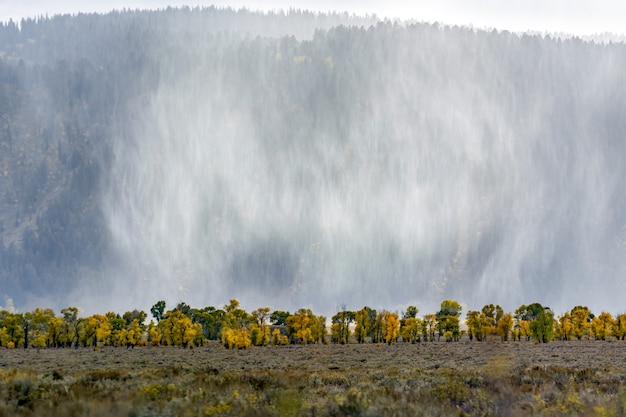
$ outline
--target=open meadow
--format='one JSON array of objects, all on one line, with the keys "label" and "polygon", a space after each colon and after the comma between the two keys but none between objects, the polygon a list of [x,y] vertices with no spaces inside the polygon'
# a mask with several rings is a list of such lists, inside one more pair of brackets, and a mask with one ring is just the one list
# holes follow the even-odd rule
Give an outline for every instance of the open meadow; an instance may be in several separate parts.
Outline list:
[{"label": "open meadow", "polygon": [[379,416],[496,415],[511,416],[540,415],[544,416],[579,415],[617,416],[626,414],[626,343],[618,341],[574,341],[537,344],[530,342],[462,341],[458,343],[441,342],[387,345],[366,344],[286,346],[228,350],[216,342],[194,349],[159,347],[80,349],[0,349],[0,416],[241,416]]}]

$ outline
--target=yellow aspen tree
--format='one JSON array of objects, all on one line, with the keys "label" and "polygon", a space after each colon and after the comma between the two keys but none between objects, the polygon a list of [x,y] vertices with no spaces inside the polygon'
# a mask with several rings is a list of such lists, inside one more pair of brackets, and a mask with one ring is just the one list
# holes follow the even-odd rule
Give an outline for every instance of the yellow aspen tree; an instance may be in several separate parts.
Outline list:
[{"label": "yellow aspen tree", "polygon": [[0,327],[0,346],[7,346],[8,342],[9,344],[10,339],[9,339],[6,327],[2,326],[4,327]]},{"label": "yellow aspen tree", "polygon": [[31,323],[32,329],[32,339],[31,344],[33,347],[40,348],[45,347],[47,343],[47,339],[49,324],[50,320],[55,316],[54,312],[50,309],[44,309],[36,308],[32,313],[32,319]]},{"label": "yellow aspen tree", "polygon": [[384,310],[381,314],[383,315],[383,335],[385,342],[390,345],[395,342],[399,335],[400,323],[398,313]]},{"label": "yellow aspen tree", "polygon": [[52,317],[48,323],[47,342],[47,346],[60,347],[61,343],[61,328],[64,321],[59,317]]},{"label": "yellow aspen tree", "polygon": [[525,320],[519,320],[518,322],[519,330],[519,334],[520,338],[524,338],[526,341],[530,340],[531,336],[531,331],[529,322]]},{"label": "yellow aspen tree", "polygon": [[617,315],[614,320],[613,327],[613,336],[614,336],[619,340],[624,340],[626,336],[626,314],[622,312],[622,314]]},{"label": "yellow aspen tree", "polygon": [[263,336],[263,340],[262,345],[264,346],[268,346],[270,342],[270,330],[269,326],[264,326]]},{"label": "yellow aspen tree", "polygon": [[259,335],[253,337],[252,332],[252,326],[250,329],[250,334],[253,345],[257,346],[261,346],[268,345],[270,340],[268,323],[267,322],[270,317],[270,307],[263,307],[255,310],[250,314],[258,327]]},{"label": "yellow aspen tree", "polygon": [[478,341],[484,341],[484,318],[483,320],[484,315],[480,312],[475,310],[467,311],[466,318],[466,323],[470,340],[476,339]]},{"label": "yellow aspen tree", "polygon": [[580,340],[584,337],[588,338],[591,332],[591,322],[594,316],[586,306],[575,306],[570,312],[571,321],[572,327],[572,332],[573,336]]},{"label": "yellow aspen tree", "polygon": [[194,337],[192,342],[194,346],[201,346],[204,344],[204,340],[205,340],[203,331],[202,326],[200,323],[193,323],[193,333]]},{"label": "yellow aspen tree", "polygon": [[591,325],[593,330],[594,336],[597,340],[604,340],[612,334],[613,318],[611,314],[607,312],[602,312],[601,314],[593,319]]},{"label": "yellow aspen tree", "polygon": [[571,340],[573,336],[574,332],[574,328],[572,322],[572,318],[570,312],[566,312],[562,315],[557,318],[556,338],[562,340]]},{"label": "yellow aspen tree", "polygon": [[131,322],[127,329],[126,346],[129,347],[134,348],[139,342],[143,333],[143,331],[140,326],[138,321],[135,317]]},{"label": "yellow aspen tree", "polygon": [[153,321],[151,321],[148,326],[148,333],[150,344],[153,346],[160,346],[163,336],[163,334],[159,326],[155,325]]},{"label": "yellow aspen tree", "polygon": [[312,333],[309,324],[313,315],[309,309],[301,309],[286,319],[288,332],[294,340],[301,344],[306,344],[312,341]]},{"label": "yellow aspen tree", "polygon": [[277,328],[275,328],[272,332],[272,345],[277,346],[282,344],[281,337],[281,333],[279,329]]},{"label": "yellow aspen tree", "polygon": [[238,329],[226,329],[222,334],[222,342],[227,349],[232,349],[236,347],[239,349],[246,349],[251,345],[251,341],[250,336],[248,330],[244,327]]},{"label": "yellow aspen tree", "polygon": [[102,315],[96,315],[97,319],[98,319],[99,323],[96,329],[96,335],[95,335],[97,343],[105,343],[110,338],[111,332],[111,325],[109,322],[107,317]]},{"label": "yellow aspen tree", "polygon": [[401,326],[400,333],[404,341],[409,342],[413,344],[420,341],[420,337],[421,321],[419,318],[410,317],[405,319],[403,324]]},{"label": "yellow aspen tree", "polygon": [[97,319],[91,316],[84,319],[81,324],[82,328],[80,342],[85,346],[96,346],[96,342],[94,340],[98,323]]},{"label": "yellow aspen tree", "polygon": [[509,313],[504,313],[500,318],[497,323],[496,330],[497,333],[503,341],[507,341],[511,332],[513,328],[514,324],[513,316]]},{"label": "yellow aspen tree", "polygon": [[372,333],[375,321],[376,321],[376,311],[366,306],[360,310],[355,313],[355,324],[354,335],[358,343],[363,343],[368,336],[373,338]]},{"label": "yellow aspen tree", "polygon": [[424,317],[424,330],[426,331],[425,336],[425,338],[429,341],[434,341],[436,332],[436,323],[437,325],[436,318],[437,320],[436,314],[426,314]]},{"label": "yellow aspen tree", "polygon": [[128,333],[127,329],[122,329],[117,333],[115,346],[125,346],[127,343],[127,337]]},{"label": "yellow aspen tree", "polygon": [[235,334],[233,329],[222,329],[221,336],[221,341],[224,346],[228,349],[232,349],[235,345]]},{"label": "yellow aspen tree", "polygon": [[261,329],[257,323],[252,323],[250,326],[250,337],[252,345],[257,346],[261,346],[263,343],[263,335]]}]

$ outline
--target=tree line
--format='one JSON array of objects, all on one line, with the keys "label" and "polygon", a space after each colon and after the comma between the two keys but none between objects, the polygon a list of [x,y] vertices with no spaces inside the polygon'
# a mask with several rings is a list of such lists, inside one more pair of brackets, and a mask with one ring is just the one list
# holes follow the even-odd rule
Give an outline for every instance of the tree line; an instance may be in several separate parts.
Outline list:
[{"label": "tree line", "polygon": [[218,340],[228,349],[244,349],[254,346],[277,346],[293,344],[337,343],[375,343],[379,344],[412,343],[440,341],[457,342],[463,337],[476,342],[488,340],[549,342],[553,340],[605,340],[609,338],[624,340],[626,333],[626,312],[616,316],[604,311],[596,316],[585,306],[578,306],[556,317],[551,309],[538,303],[522,305],[512,313],[505,312],[501,306],[492,304],[485,305],[482,310],[469,310],[462,325],[462,306],[455,300],[442,300],[439,311],[418,317],[419,309],[415,306],[408,306],[405,311],[376,310],[366,306],[353,312],[344,306],[328,322],[326,317],[314,314],[310,309],[302,308],[293,313],[262,307],[249,312],[241,308],[238,299],[232,299],[220,309],[215,307],[193,308],[183,302],[168,311],[164,300],[154,303],[150,311],[153,319],[147,324],[148,313],[138,310],[127,311],[123,315],[113,312],[80,317],[78,307],[63,308],[58,316],[52,309],[37,308],[31,312],[19,313],[6,310],[0,311],[0,346],[8,348],[51,348],[119,346],[133,348],[138,345],[193,347],[201,346],[210,340]]}]

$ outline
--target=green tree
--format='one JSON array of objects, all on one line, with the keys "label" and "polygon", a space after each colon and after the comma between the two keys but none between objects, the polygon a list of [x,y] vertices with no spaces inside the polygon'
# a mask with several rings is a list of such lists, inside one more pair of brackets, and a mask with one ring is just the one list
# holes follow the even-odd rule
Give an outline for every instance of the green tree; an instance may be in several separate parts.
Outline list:
[{"label": "green tree", "polygon": [[150,310],[152,315],[157,322],[158,323],[163,317],[165,310],[166,306],[166,302],[164,300],[160,300],[152,306],[151,310]]},{"label": "green tree", "polygon": [[462,310],[461,304],[453,300],[445,300],[441,302],[440,311],[436,314],[437,320],[437,326],[440,336],[445,335],[446,332],[450,332],[451,340],[459,340],[461,335],[460,330],[460,317]]},{"label": "green tree", "polygon": [[125,312],[123,316],[122,316],[128,326],[130,326],[133,321],[136,319],[140,327],[143,327],[145,321],[147,317],[147,315],[143,310],[139,310],[135,309],[136,310]]},{"label": "green tree", "polygon": [[415,306],[411,306],[413,305],[409,306],[408,306],[406,310],[403,314],[403,319],[414,318],[416,318],[419,312],[419,309]]},{"label": "green tree", "polygon": [[516,311],[516,317],[520,320],[525,321],[529,323],[530,335],[536,340],[541,343],[546,343],[552,340],[554,336],[554,314],[550,308],[545,307],[538,303],[534,303],[527,306],[524,305],[519,307]]},{"label": "green tree", "polygon": [[270,316],[270,323],[277,326],[281,325],[286,327],[287,323],[287,319],[290,315],[290,313],[289,312],[276,310],[276,311],[272,312]]}]

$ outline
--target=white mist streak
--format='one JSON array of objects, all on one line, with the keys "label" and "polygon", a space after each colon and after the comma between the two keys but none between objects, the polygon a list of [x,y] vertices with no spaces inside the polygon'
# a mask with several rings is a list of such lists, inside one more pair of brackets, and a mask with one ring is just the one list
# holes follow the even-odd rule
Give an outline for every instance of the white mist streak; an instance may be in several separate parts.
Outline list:
[{"label": "white mist streak", "polygon": [[[161,60],[160,82],[148,99],[136,102],[134,125],[123,130],[116,142],[112,184],[105,198],[111,231],[123,260],[121,268],[137,281],[135,296],[148,301],[165,298],[201,306],[222,303],[235,296],[254,308],[263,304],[292,309],[308,305],[330,315],[337,305],[385,307],[411,302],[433,309],[442,299],[453,297],[475,308],[492,301],[512,310],[524,302],[552,303],[558,309],[580,304],[618,305],[606,300],[622,285],[624,220],[618,209],[625,203],[614,199],[624,189],[619,181],[623,168],[611,153],[612,140],[596,137],[604,123],[595,105],[613,98],[614,72],[584,63],[586,46],[580,44],[580,63],[587,74],[560,71],[568,66],[557,57],[566,48],[556,42],[513,38],[516,50],[496,49],[506,44],[486,34],[426,27],[415,37],[408,29],[383,27],[355,32],[366,39],[378,36],[385,40],[379,49],[363,49],[358,40],[341,50],[317,38],[323,55],[281,55],[273,41],[231,39],[230,48],[247,56],[239,61],[203,46],[179,45],[184,51]],[[400,39],[389,41],[385,31],[395,31]],[[352,80],[336,78],[337,74],[353,74]],[[589,283],[599,279],[601,283],[590,290]],[[333,31],[319,36],[341,36]],[[285,70],[284,77],[271,72]],[[290,85],[289,76],[300,83]]]}]

